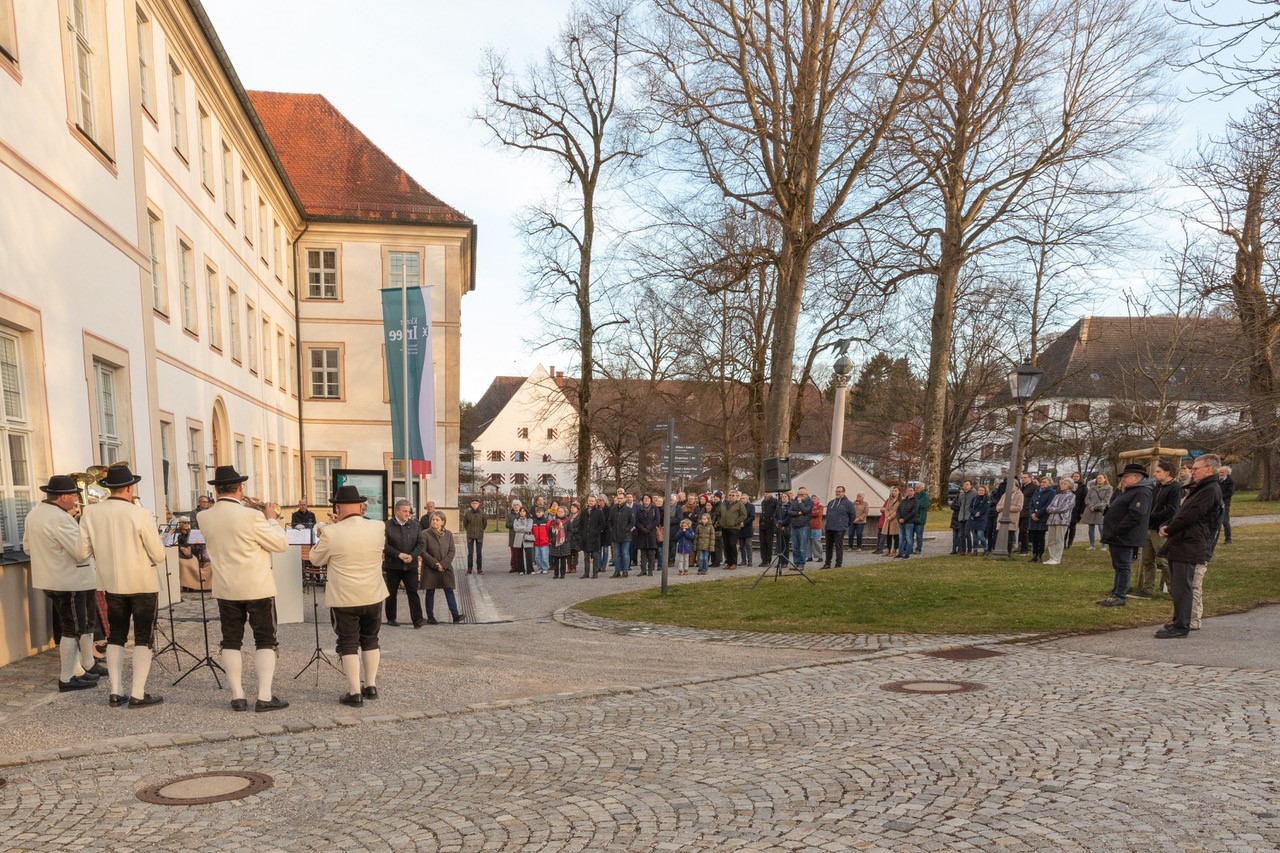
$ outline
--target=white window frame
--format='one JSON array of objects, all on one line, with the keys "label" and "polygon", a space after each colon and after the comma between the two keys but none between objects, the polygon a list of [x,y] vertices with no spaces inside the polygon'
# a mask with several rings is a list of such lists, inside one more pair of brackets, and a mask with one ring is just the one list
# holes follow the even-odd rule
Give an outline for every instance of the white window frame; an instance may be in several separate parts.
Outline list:
[{"label": "white window frame", "polygon": [[169,309],[167,283],[165,279],[164,254],[164,235],[163,222],[159,214],[148,208],[148,247],[152,285],[153,307],[167,316]]},{"label": "white window frame", "polygon": [[159,428],[161,443],[161,458],[162,462],[161,471],[163,490],[167,508],[173,508],[176,465],[174,457],[175,446],[174,425],[172,421],[162,418],[159,423]]},{"label": "white window frame", "polygon": [[252,245],[252,212],[251,208],[252,192],[250,180],[247,173],[241,171],[241,211],[243,219],[242,226],[243,238]]},{"label": "white window frame", "polygon": [[235,219],[235,204],[233,159],[231,149],[226,143],[221,142],[221,155],[223,198],[223,207],[225,215],[234,223]]},{"label": "white window frame", "polygon": [[94,388],[97,401],[97,422],[95,426],[98,449],[98,465],[109,465],[119,460],[123,445],[120,430],[118,369],[114,366],[95,358],[93,362]]},{"label": "white window frame", "polygon": [[140,95],[140,104],[150,115],[154,116],[155,108],[155,85],[153,63],[152,28],[150,19],[142,8],[136,6]]},{"label": "white window frame", "polygon": [[203,456],[204,452],[203,435],[203,428],[189,424],[187,428],[188,450],[187,467],[190,481],[189,498],[192,510],[198,505],[199,498],[203,493],[203,475],[204,471]]},{"label": "white window frame", "polygon": [[388,288],[413,287],[420,287],[422,280],[422,260],[421,253],[414,251],[408,251],[388,250]]},{"label": "white window frame", "polygon": [[[337,248],[307,248],[307,299],[324,300],[339,300]],[[332,259],[332,266],[326,266],[326,261]],[[325,280],[331,276],[333,281]]]},{"label": "white window frame", "polygon": [[311,505],[318,506],[328,506],[332,496],[332,473],[335,468],[340,468],[344,465],[341,456],[322,456],[318,455],[310,457],[311,467],[312,492],[310,496]]},{"label": "white window frame", "polygon": [[21,541],[27,513],[37,501],[32,458],[32,425],[28,415],[30,404],[27,398],[24,380],[22,341],[17,335],[0,330],[0,537],[4,545],[17,546]]},{"label": "white window frame", "polygon": [[239,293],[234,285],[228,280],[227,287],[228,346],[229,354],[233,361],[240,362],[242,354],[241,345],[239,307]]},{"label": "white window frame", "polygon": [[222,347],[221,313],[220,306],[220,287],[216,270],[210,266],[206,266],[206,283],[209,338],[210,346],[221,351]]},{"label": "white window frame", "polygon": [[258,370],[258,363],[257,338],[258,332],[256,308],[253,303],[246,301],[246,348],[248,360],[248,369],[255,374]]},{"label": "white window frame", "polygon": [[[342,398],[341,369],[341,353],[338,347],[317,346],[308,348],[309,399],[337,400]],[[321,363],[317,365],[317,354],[321,357]]]},{"label": "white window frame", "polygon": [[168,61],[169,65],[169,85],[170,103],[171,140],[174,150],[181,155],[183,159],[187,159],[186,94],[185,75],[182,69],[171,56]]},{"label": "white window frame", "polygon": [[96,93],[94,87],[94,47],[89,0],[68,0],[67,26],[70,34],[70,39],[75,117],[77,126],[91,138],[97,139]]},{"label": "white window frame", "polygon": [[270,319],[267,315],[263,314],[261,324],[261,376],[268,383],[272,382],[271,336],[272,332],[272,327]]},{"label": "white window frame", "polygon": [[181,298],[182,322],[184,329],[198,335],[198,310],[195,299],[195,284],[192,279],[192,269],[194,254],[192,247],[187,244],[185,240],[179,240],[180,266],[179,270]]},{"label": "white window frame", "polygon": [[277,383],[281,391],[287,392],[289,372],[287,368],[287,338],[283,330],[277,327],[276,332]]},{"label": "white window frame", "polygon": [[258,203],[258,212],[257,233],[258,247],[260,259],[266,264],[268,256],[267,234],[268,228],[269,212],[266,201],[259,194]]},{"label": "white window frame", "polygon": [[212,139],[212,120],[211,116],[203,104],[197,101],[199,145],[198,155],[201,183],[211,192],[213,188]]}]

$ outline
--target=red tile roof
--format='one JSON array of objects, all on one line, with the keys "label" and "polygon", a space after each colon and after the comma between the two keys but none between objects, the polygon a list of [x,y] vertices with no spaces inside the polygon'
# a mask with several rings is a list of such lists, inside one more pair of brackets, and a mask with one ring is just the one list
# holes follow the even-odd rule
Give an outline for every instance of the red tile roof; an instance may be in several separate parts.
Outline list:
[{"label": "red tile roof", "polygon": [[361,132],[322,95],[252,91],[247,94],[302,204],[304,217],[315,220],[433,224],[471,226],[471,220],[427,191]]}]

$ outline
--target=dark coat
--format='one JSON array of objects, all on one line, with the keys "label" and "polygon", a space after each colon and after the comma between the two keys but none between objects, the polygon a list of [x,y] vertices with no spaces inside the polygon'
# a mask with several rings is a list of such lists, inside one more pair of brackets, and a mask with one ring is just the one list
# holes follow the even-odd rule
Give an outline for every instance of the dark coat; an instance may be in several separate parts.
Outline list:
[{"label": "dark coat", "polygon": [[297,510],[292,513],[291,517],[290,526],[295,527],[301,525],[309,527],[314,527],[317,522],[314,512],[309,510],[305,511]]},{"label": "dark coat", "polygon": [[[1236,487],[1232,476],[1228,476],[1219,480],[1219,485],[1221,493],[1221,499],[1223,503],[1229,506],[1233,498]],[[1215,472],[1214,476],[1217,476]]]},{"label": "dark coat", "polygon": [[473,510],[469,507],[461,514],[461,525],[466,534],[468,539],[483,539],[487,523],[487,519],[482,510],[478,508]]},{"label": "dark coat", "polygon": [[975,495],[970,507],[970,516],[966,523],[966,528],[970,530],[985,530],[988,516],[994,508],[995,502],[987,495]]},{"label": "dark coat", "polygon": [[1020,518],[1029,518],[1032,510],[1032,498],[1039,489],[1038,483],[1033,480],[1029,483],[1018,486],[1023,495],[1023,506]]},{"label": "dark coat", "polygon": [[642,504],[632,509],[635,528],[633,538],[636,548],[643,550],[658,549],[657,528],[660,524],[661,514],[658,508],[652,505],[646,506]]},{"label": "dark coat", "polygon": [[[421,531],[418,522],[410,520],[402,526],[393,518],[385,521],[385,536],[383,570],[416,570],[418,557],[422,554]],[[400,554],[409,554],[411,561],[406,563],[399,559]]]},{"label": "dark coat", "polygon": [[776,495],[772,494],[768,494],[762,499],[759,512],[761,529],[762,533],[775,527],[777,514],[778,502]]},{"label": "dark coat", "polygon": [[608,522],[607,527],[608,541],[615,543],[622,542],[630,542],[635,526],[634,515],[631,506],[624,503],[611,505],[608,510]]},{"label": "dark coat", "polygon": [[1031,495],[1031,506],[1028,515],[1028,531],[1047,531],[1048,525],[1048,507],[1057,492],[1053,487],[1039,488]]},{"label": "dark coat", "polygon": [[854,509],[852,501],[845,496],[841,496],[829,502],[826,509],[825,529],[834,532],[846,532],[853,521]]},{"label": "dark coat", "polygon": [[580,551],[585,549],[587,519],[586,513],[581,510],[576,516],[572,516],[568,519],[570,542],[571,549],[574,551]]},{"label": "dark coat", "polygon": [[1071,524],[1075,524],[1079,523],[1084,513],[1088,488],[1088,484],[1082,480],[1074,485],[1075,503],[1071,519]]},{"label": "dark coat", "polygon": [[745,503],[746,514],[746,518],[739,532],[739,539],[744,540],[751,539],[754,535],[754,530],[756,515],[756,509],[754,503],[749,501]]},{"label": "dark coat", "polygon": [[1176,479],[1165,485],[1153,484],[1152,508],[1148,524],[1148,530],[1157,530],[1171,520],[1177,511],[1183,496],[1183,487]]},{"label": "dark coat", "polygon": [[811,498],[806,498],[802,501],[794,497],[786,507],[786,515],[787,525],[792,529],[809,528],[813,506]]},{"label": "dark coat", "polygon": [[584,537],[583,550],[595,552],[600,550],[609,540],[608,535],[609,521],[607,507],[597,506],[589,510],[585,510],[583,514],[586,518],[584,529]]},{"label": "dark coat", "polygon": [[548,522],[549,556],[554,557],[568,557],[572,550],[569,524],[569,519],[556,517]]},{"label": "dark coat", "polygon": [[919,513],[920,506],[918,498],[912,497],[902,499],[899,503],[897,509],[897,517],[900,524],[915,524]]},{"label": "dark coat", "polygon": [[[438,531],[428,529],[422,533],[421,538],[423,550],[423,564],[419,586],[424,590],[433,589],[456,589],[456,582],[452,568],[456,549],[453,534],[446,529]],[[436,567],[443,566],[443,571]]]},{"label": "dark coat", "polygon": [[1140,547],[1146,540],[1148,529],[1147,523],[1152,506],[1152,489],[1140,482],[1129,488],[1114,494],[1103,518],[1101,540],[1103,544],[1127,547]]},{"label": "dark coat", "polygon": [[513,527],[514,523],[518,518],[518,513],[509,511],[506,518],[506,526],[508,530],[509,548],[515,548],[522,547],[523,542],[517,541],[516,532]]},{"label": "dark coat", "polygon": [[1185,499],[1172,518],[1165,526],[1168,537],[1161,552],[1164,557],[1172,562],[1199,564],[1207,562],[1213,527],[1217,520],[1223,504],[1220,482],[1216,474],[1212,474],[1197,483],[1193,482],[1188,488]]}]

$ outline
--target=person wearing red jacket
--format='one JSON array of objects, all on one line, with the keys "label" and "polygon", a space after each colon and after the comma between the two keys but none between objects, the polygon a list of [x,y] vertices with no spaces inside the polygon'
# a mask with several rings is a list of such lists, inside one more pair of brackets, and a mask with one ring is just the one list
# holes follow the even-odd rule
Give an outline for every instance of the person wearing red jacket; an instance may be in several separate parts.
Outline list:
[{"label": "person wearing red jacket", "polygon": [[532,531],[534,549],[534,561],[538,574],[547,574],[549,567],[549,538],[548,527],[549,519],[544,508],[540,506],[535,506]]}]

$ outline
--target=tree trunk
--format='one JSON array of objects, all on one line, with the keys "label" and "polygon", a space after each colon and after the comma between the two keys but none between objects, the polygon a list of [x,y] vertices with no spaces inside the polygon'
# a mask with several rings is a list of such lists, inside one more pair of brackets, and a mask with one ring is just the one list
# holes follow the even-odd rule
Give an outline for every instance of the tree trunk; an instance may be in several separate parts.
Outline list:
[{"label": "tree trunk", "polygon": [[778,265],[777,278],[778,297],[771,346],[770,392],[767,400],[765,450],[771,456],[786,456],[789,451],[795,342],[808,265],[809,250],[784,237]]},{"label": "tree trunk", "polygon": [[920,477],[931,495],[940,500],[947,494],[943,485],[950,472],[944,470],[943,445],[950,365],[950,355],[954,329],[956,301],[962,251],[958,240],[944,240],[935,283],[935,297],[931,320],[931,349],[925,394],[921,443],[921,466]]},{"label": "tree trunk", "polygon": [[594,368],[593,342],[594,326],[591,311],[591,267],[594,226],[593,196],[590,189],[584,188],[583,240],[580,247],[578,284],[576,298],[579,317],[580,342],[579,347],[580,377],[577,390],[578,404],[578,440],[577,445],[576,494],[582,496],[590,494],[590,476],[592,456],[592,415],[590,407]]}]

